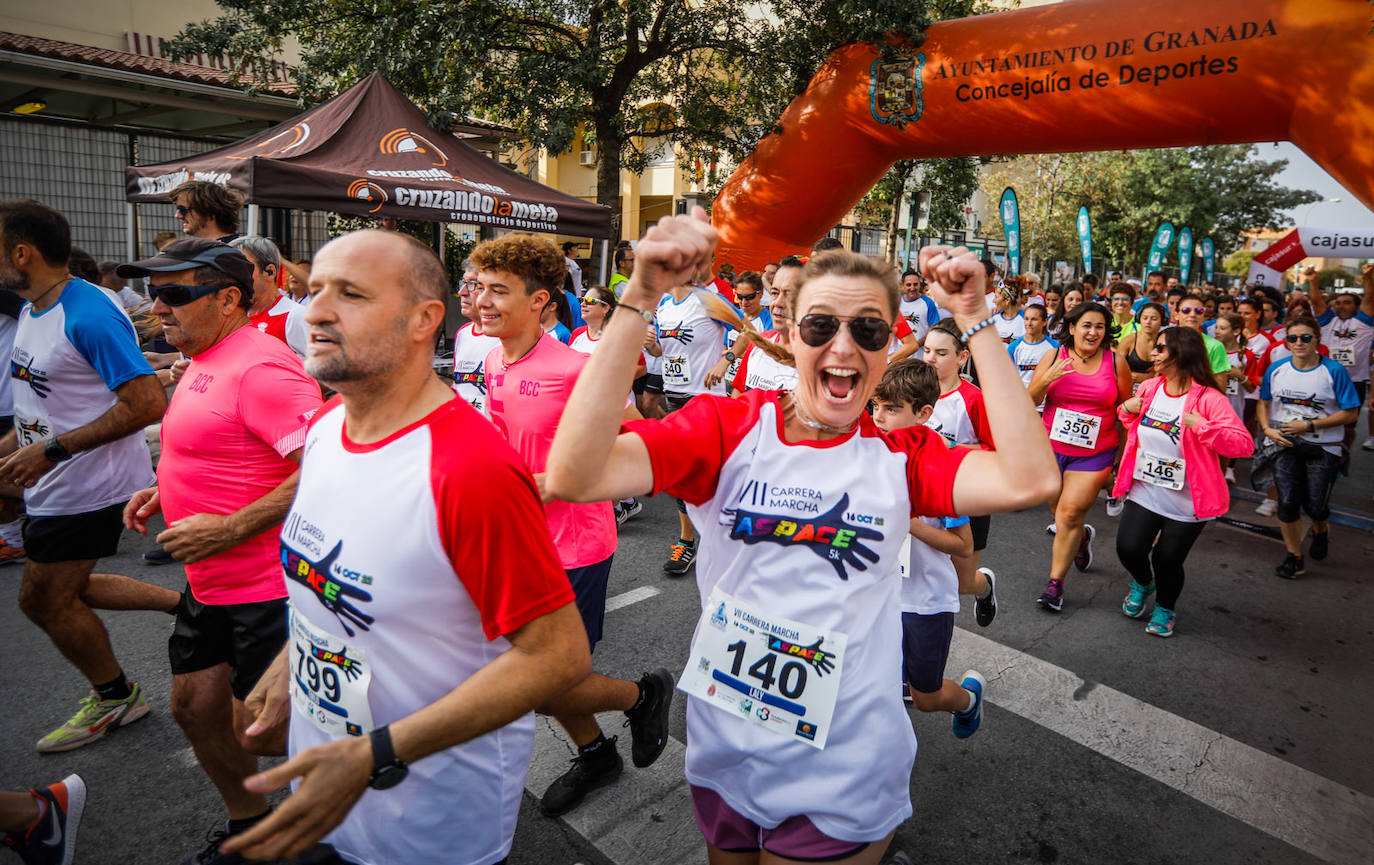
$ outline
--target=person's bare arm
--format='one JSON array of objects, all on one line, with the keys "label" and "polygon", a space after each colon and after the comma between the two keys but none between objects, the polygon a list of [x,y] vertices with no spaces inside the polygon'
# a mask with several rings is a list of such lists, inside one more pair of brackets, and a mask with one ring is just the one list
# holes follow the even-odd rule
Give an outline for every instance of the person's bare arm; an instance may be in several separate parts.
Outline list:
[{"label": "person's bare arm", "polygon": [[[1060,477],[1043,423],[996,329],[988,325],[970,337],[967,344],[979,374],[989,426],[997,450],[972,452],[964,458],[954,479],[953,500],[956,513],[974,515],[1019,509],[1043,502],[1058,492]],[[985,272],[982,263],[965,248],[925,247],[921,252],[921,271],[935,281],[931,289],[937,304],[952,311],[956,324],[964,331],[988,317],[984,297]]]},{"label": "person's bare arm", "polygon": [[910,333],[900,339],[901,344],[897,351],[888,359],[888,363],[891,364],[908,357],[912,356],[920,348],[920,344],[915,337],[914,333]]},{"label": "person's bare arm", "polygon": [[601,344],[583,369],[566,406],[546,464],[545,488],[553,497],[570,502],[604,501],[648,494],[653,488],[653,472],[647,447],[638,435],[619,432],[624,405],[632,383],[634,355],[643,347],[643,321],[633,310],[654,310],[666,290],[690,283],[695,275],[709,267],[717,235],[698,206],[692,216],[669,216],[651,228],[637,246],[636,266],[620,302],[624,309],[611,318],[603,332]]},{"label": "person's bare arm", "polygon": [[1374,317],[1374,264],[1367,263],[1362,266],[1361,281],[1363,290],[1360,308],[1367,316]]},{"label": "person's bare arm", "polygon": [[[117,402],[102,415],[89,423],[57,436],[58,442],[70,453],[74,455],[126,436],[160,419],[166,407],[166,395],[155,374],[138,375],[114,389]],[[13,452],[0,461],[0,478],[22,487],[30,487],[57,464],[47,459],[44,451],[47,440],[34,442]]]},{"label": "person's bare arm", "polygon": [[1318,318],[1326,312],[1328,307],[1319,285],[1318,272],[1315,267],[1307,266],[1302,273],[1302,277],[1307,284],[1308,296],[1311,303],[1314,318]]},{"label": "person's bare arm", "polygon": [[911,520],[910,533],[915,539],[940,552],[953,556],[967,557],[973,553],[973,540],[970,526],[968,523],[949,529],[930,526],[918,518]]},{"label": "person's bare arm", "polygon": [[[507,725],[583,680],[592,670],[585,629],[575,606],[570,603],[529,623],[507,636],[512,647],[437,701],[389,725],[395,756],[409,764]],[[251,829],[226,841],[221,850],[272,861],[299,855],[340,823],[367,787],[374,764],[369,737],[348,737],[300,752],[288,762],[245,780],[244,787],[263,794],[285,786],[297,777],[303,779],[299,787],[274,812]],[[282,680],[276,691],[286,690]],[[258,705],[251,694],[248,703]]]}]

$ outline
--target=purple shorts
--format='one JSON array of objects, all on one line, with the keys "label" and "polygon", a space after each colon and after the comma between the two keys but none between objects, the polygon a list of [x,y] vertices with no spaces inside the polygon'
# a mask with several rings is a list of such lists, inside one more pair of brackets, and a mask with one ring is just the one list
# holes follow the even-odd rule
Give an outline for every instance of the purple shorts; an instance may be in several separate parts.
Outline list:
[{"label": "purple shorts", "polygon": [[1084,472],[1096,472],[1111,468],[1115,459],[1115,447],[1097,453],[1083,456],[1069,456],[1055,452],[1055,457],[1061,474],[1071,471]]},{"label": "purple shorts", "polygon": [[773,829],[765,829],[734,810],[717,793],[707,788],[691,785],[694,816],[708,844],[722,851],[743,853],[765,850],[777,856],[794,860],[820,862],[835,861],[853,856],[867,848],[869,844],[838,840],[825,835],[805,816],[790,817]]}]

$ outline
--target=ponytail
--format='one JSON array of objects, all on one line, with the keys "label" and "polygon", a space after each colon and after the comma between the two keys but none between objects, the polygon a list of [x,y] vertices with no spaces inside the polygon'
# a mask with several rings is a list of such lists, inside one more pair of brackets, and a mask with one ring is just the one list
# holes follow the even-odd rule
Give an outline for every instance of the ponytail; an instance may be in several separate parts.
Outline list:
[{"label": "ponytail", "polygon": [[795,360],[791,352],[786,348],[765,338],[754,328],[753,324],[732,305],[717,293],[700,288],[692,289],[698,296],[709,315],[714,319],[726,324],[739,332],[741,339],[753,345],[775,360],[789,366],[795,366]]}]

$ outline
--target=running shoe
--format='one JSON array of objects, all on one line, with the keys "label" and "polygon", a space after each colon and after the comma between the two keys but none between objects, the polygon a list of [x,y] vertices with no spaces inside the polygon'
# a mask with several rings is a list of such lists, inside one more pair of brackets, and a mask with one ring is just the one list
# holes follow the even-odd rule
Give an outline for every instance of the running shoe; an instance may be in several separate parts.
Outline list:
[{"label": "running shoe", "polygon": [[1054,522],[1052,522],[1046,526],[1045,531],[1047,534],[1054,535],[1057,533],[1057,524]]},{"label": "running shoe", "polygon": [[1171,637],[1174,632],[1176,616],[1175,611],[1156,605],[1151,615],[1150,620],[1145,629],[1146,633],[1163,638]]},{"label": "running shoe", "polygon": [[1305,574],[1305,565],[1303,557],[1295,555],[1291,553],[1287,553],[1283,562],[1277,567],[1275,572],[1277,576],[1284,579],[1293,580]]},{"label": "running shoe", "polygon": [[160,545],[142,555],[143,560],[146,564],[153,565],[161,565],[173,563],[176,559]]},{"label": "running shoe", "polygon": [[684,576],[692,565],[696,556],[697,544],[695,539],[689,543],[679,540],[670,547],[669,556],[663,567],[664,572],[671,576]]},{"label": "running shoe", "polygon": [[21,546],[13,546],[0,539],[0,566],[8,564],[20,564],[26,561],[26,550]]},{"label": "running shoe", "polygon": [[644,506],[637,498],[630,498],[619,503],[621,511],[624,513],[624,520],[628,521],[635,518],[641,514]]},{"label": "running shoe", "polygon": [[83,778],[73,773],[57,783],[41,789],[34,789],[29,792],[45,804],[45,809],[39,820],[22,835],[2,835],[3,845],[15,851],[25,865],[69,865],[73,862],[77,832],[83,814],[86,797],[86,789]]},{"label": "running shoe", "polygon": [[130,682],[131,694],[123,700],[102,700],[93,690],[88,697],[81,699],[81,708],[70,720],[38,741],[36,748],[41,754],[72,750],[101,739],[114,727],[123,727],[146,716],[150,710],[138,683]]},{"label": "running shoe", "polygon": [[1230,484],[1236,484],[1236,479],[1233,468],[1228,467],[1225,472],[1224,477],[1225,481]]},{"label": "running shoe", "polygon": [[1312,559],[1320,561],[1327,558],[1329,550],[1329,531],[1321,533],[1312,532],[1312,538],[1308,553]]},{"label": "running shoe", "polygon": [[1143,586],[1132,579],[1128,593],[1122,604],[1122,611],[1127,617],[1138,618],[1144,613],[1145,606],[1148,600],[1155,592],[1155,585]]},{"label": "running shoe", "polygon": [[238,853],[220,853],[220,845],[231,836],[225,823],[220,823],[209,831],[206,836],[205,846],[199,851],[186,859],[182,860],[181,865],[246,865],[247,860]]},{"label": "running shoe", "polygon": [[541,799],[540,810],[546,817],[558,817],[579,805],[589,792],[612,783],[617,780],[623,770],[623,761],[616,749],[617,737],[612,737],[592,754],[579,754],[571,759],[572,767],[551,784]]},{"label": "running shoe", "polygon": [[1079,571],[1086,572],[1091,568],[1094,560],[1092,549],[1092,543],[1095,537],[1095,528],[1090,525],[1085,525],[1077,554],[1074,559],[1074,563]]},{"label": "running shoe", "polygon": [[1374,436],[1369,436],[1361,445],[1361,449],[1368,451],[1374,451]]},{"label": "running shoe", "polygon": [[1120,516],[1124,510],[1124,498],[1120,497],[1109,497],[1106,504],[1106,512],[1109,517],[1116,518]]},{"label": "running shoe", "polygon": [[667,669],[660,668],[641,677],[639,684],[645,695],[640,707],[626,711],[626,720],[623,725],[630,728],[632,740],[632,762],[635,767],[644,768],[653,764],[665,748],[668,740],[668,716],[674,693],[674,678]]},{"label": "running shoe", "polygon": [[1063,600],[1063,580],[1049,579],[1041,596],[1037,599],[1037,603],[1052,611],[1058,612],[1062,610]]},{"label": "running shoe", "polygon": [[912,859],[903,851],[898,851],[885,861],[882,865],[914,865]]},{"label": "running shoe", "polygon": [[623,508],[619,502],[616,502],[613,507],[615,519],[617,527],[623,525],[627,518]]},{"label": "running shoe", "polygon": [[986,684],[983,678],[977,671],[970,670],[965,673],[960,685],[974,694],[974,705],[964,712],[954,713],[952,721],[952,731],[956,738],[967,739],[977,732],[980,726],[983,703],[983,692]]},{"label": "running shoe", "polygon": [[1271,517],[1276,514],[1277,504],[1275,500],[1271,499],[1267,499],[1255,508],[1255,513],[1260,516]]},{"label": "running shoe", "polygon": [[987,627],[995,619],[997,612],[997,605],[995,575],[991,569],[981,566],[977,571],[985,576],[988,584],[988,591],[986,597],[975,597],[975,619],[977,624],[982,627]]}]

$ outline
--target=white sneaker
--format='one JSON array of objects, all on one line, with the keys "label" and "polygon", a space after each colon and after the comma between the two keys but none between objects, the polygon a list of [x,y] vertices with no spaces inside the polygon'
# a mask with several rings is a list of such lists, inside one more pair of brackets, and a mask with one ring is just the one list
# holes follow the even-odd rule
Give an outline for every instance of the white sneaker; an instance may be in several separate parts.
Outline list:
[{"label": "white sneaker", "polygon": [[1106,507],[1106,512],[1109,517],[1115,518],[1120,516],[1124,509],[1124,498],[1112,497],[1107,500]]},{"label": "white sneaker", "polygon": [[1275,516],[1276,512],[1277,504],[1275,500],[1267,499],[1255,509],[1255,514],[1267,517]]},{"label": "white sneaker", "polygon": [[1224,477],[1226,482],[1232,484],[1236,483],[1236,479],[1233,468],[1227,467]]},{"label": "white sneaker", "polygon": [[1057,533],[1057,524],[1053,522],[1046,526],[1045,530],[1047,534],[1053,535]]},{"label": "white sneaker", "polygon": [[1363,442],[1361,446],[1363,450],[1370,451],[1374,451],[1374,436],[1370,436]]}]

